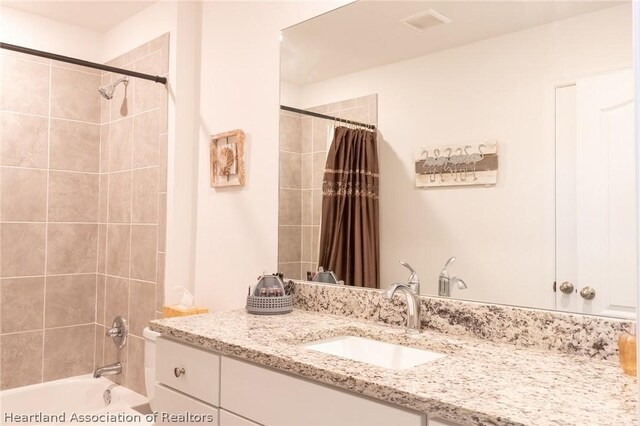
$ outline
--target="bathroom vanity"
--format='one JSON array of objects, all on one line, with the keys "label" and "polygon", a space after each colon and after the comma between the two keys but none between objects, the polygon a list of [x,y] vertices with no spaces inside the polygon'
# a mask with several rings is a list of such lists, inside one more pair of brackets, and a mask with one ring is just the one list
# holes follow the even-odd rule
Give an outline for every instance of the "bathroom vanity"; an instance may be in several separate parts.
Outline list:
[{"label": "bathroom vanity", "polygon": [[[402,328],[323,313],[296,309],[293,313],[281,316],[256,316],[237,311],[153,321],[150,328],[163,334],[158,340],[155,409],[159,411],[209,413],[222,425],[280,424],[329,425],[523,425],[564,424],[636,425],[637,385],[636,379],[625,376],[615,362],[483,340],[468,336],[458,336],[427,330],[417,336],[407,336]],[[426,350],[445,356],[409,368],[390,369],[314,350],[304,345],[340,336],[354,336]]]}]

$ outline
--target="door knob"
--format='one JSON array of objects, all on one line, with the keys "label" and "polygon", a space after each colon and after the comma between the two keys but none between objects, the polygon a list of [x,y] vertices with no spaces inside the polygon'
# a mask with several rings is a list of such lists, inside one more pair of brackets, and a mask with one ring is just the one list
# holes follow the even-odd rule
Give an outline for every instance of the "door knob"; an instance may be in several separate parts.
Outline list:
[{"label": "door knob", "polygon": [[175,377],[179,377],[184,374],[185,374],[185,370],[186,369],[182,368],[175,367],[174,369],[174,373]]},{"label": "door knob", "polygon": [[595,298],[596,292],[592,287],[588,286],[585,287],[580,290],[580,294],[584,299],[589,300]]},{"label": "door knob", "polygon": [[570,294],[573,293],[574,289],[574,285],[570,282],[566,281],[562,283],[561,283],[559,287],[560,291],[566,294]]}]

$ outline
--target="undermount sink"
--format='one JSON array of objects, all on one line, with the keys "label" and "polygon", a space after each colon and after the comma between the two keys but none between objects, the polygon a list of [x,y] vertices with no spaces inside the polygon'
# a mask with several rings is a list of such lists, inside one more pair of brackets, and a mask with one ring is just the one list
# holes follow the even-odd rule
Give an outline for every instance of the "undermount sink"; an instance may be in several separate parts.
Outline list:
[{"label": "undermount sink", "polygon": [[405,369],[436,360],[446,356],[443,354],[399,345],[355,336],[342,336],[300,345],[304,348],[374,365],[385,368],[394,369]]}]

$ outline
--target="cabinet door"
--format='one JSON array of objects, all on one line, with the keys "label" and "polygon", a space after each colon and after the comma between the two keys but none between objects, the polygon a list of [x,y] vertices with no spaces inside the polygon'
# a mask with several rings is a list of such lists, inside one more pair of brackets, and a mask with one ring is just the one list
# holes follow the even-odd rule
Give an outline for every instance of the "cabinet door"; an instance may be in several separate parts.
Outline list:
[{"label": "cabinet door", "polygon": [[224,410],[220,410],[220,426],[260,426],[259,424],[246,419]]},{"label": "cabinet door", "polygon": [[[218,409],[174,390],[158,383],[155,387],[155,394],[153,402],[154,408],[159,414],[156,425],[173,425],[177,424],[186,425],[206,425],[217,426],[219,418]],[[187,414],[194,416],[190,419],[187,419],[179,417]]]},{"label": "cabinet door", "polygon": [[356,426],[360,425],[395,426],[407,425],[418,426],[426,426],[426,416],[421,414],[323,385],[234,359],[222,357],[221,364],[221,408],[230,411],[267,426],[291,425],[320,426]]}]

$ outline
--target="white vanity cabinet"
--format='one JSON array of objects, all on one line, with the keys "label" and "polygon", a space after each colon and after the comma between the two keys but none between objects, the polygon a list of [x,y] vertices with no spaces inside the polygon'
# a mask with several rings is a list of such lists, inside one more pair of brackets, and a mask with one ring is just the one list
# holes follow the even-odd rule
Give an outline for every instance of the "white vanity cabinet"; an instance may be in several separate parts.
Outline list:
[{"label": "white vanity cabinet", "polygon": [[[360,425],[427,426],[427,416],[422,414],[281,372],[160,337],[157,341],[156,392],[154,399],[154,409],[160,412],[183,414],[187,412],[214,415],[216,420],[208,424],[224,426],[293,425],[318,425],[353,426]],[[453,426],[449,422],[429,421],[429,426]]]}]

